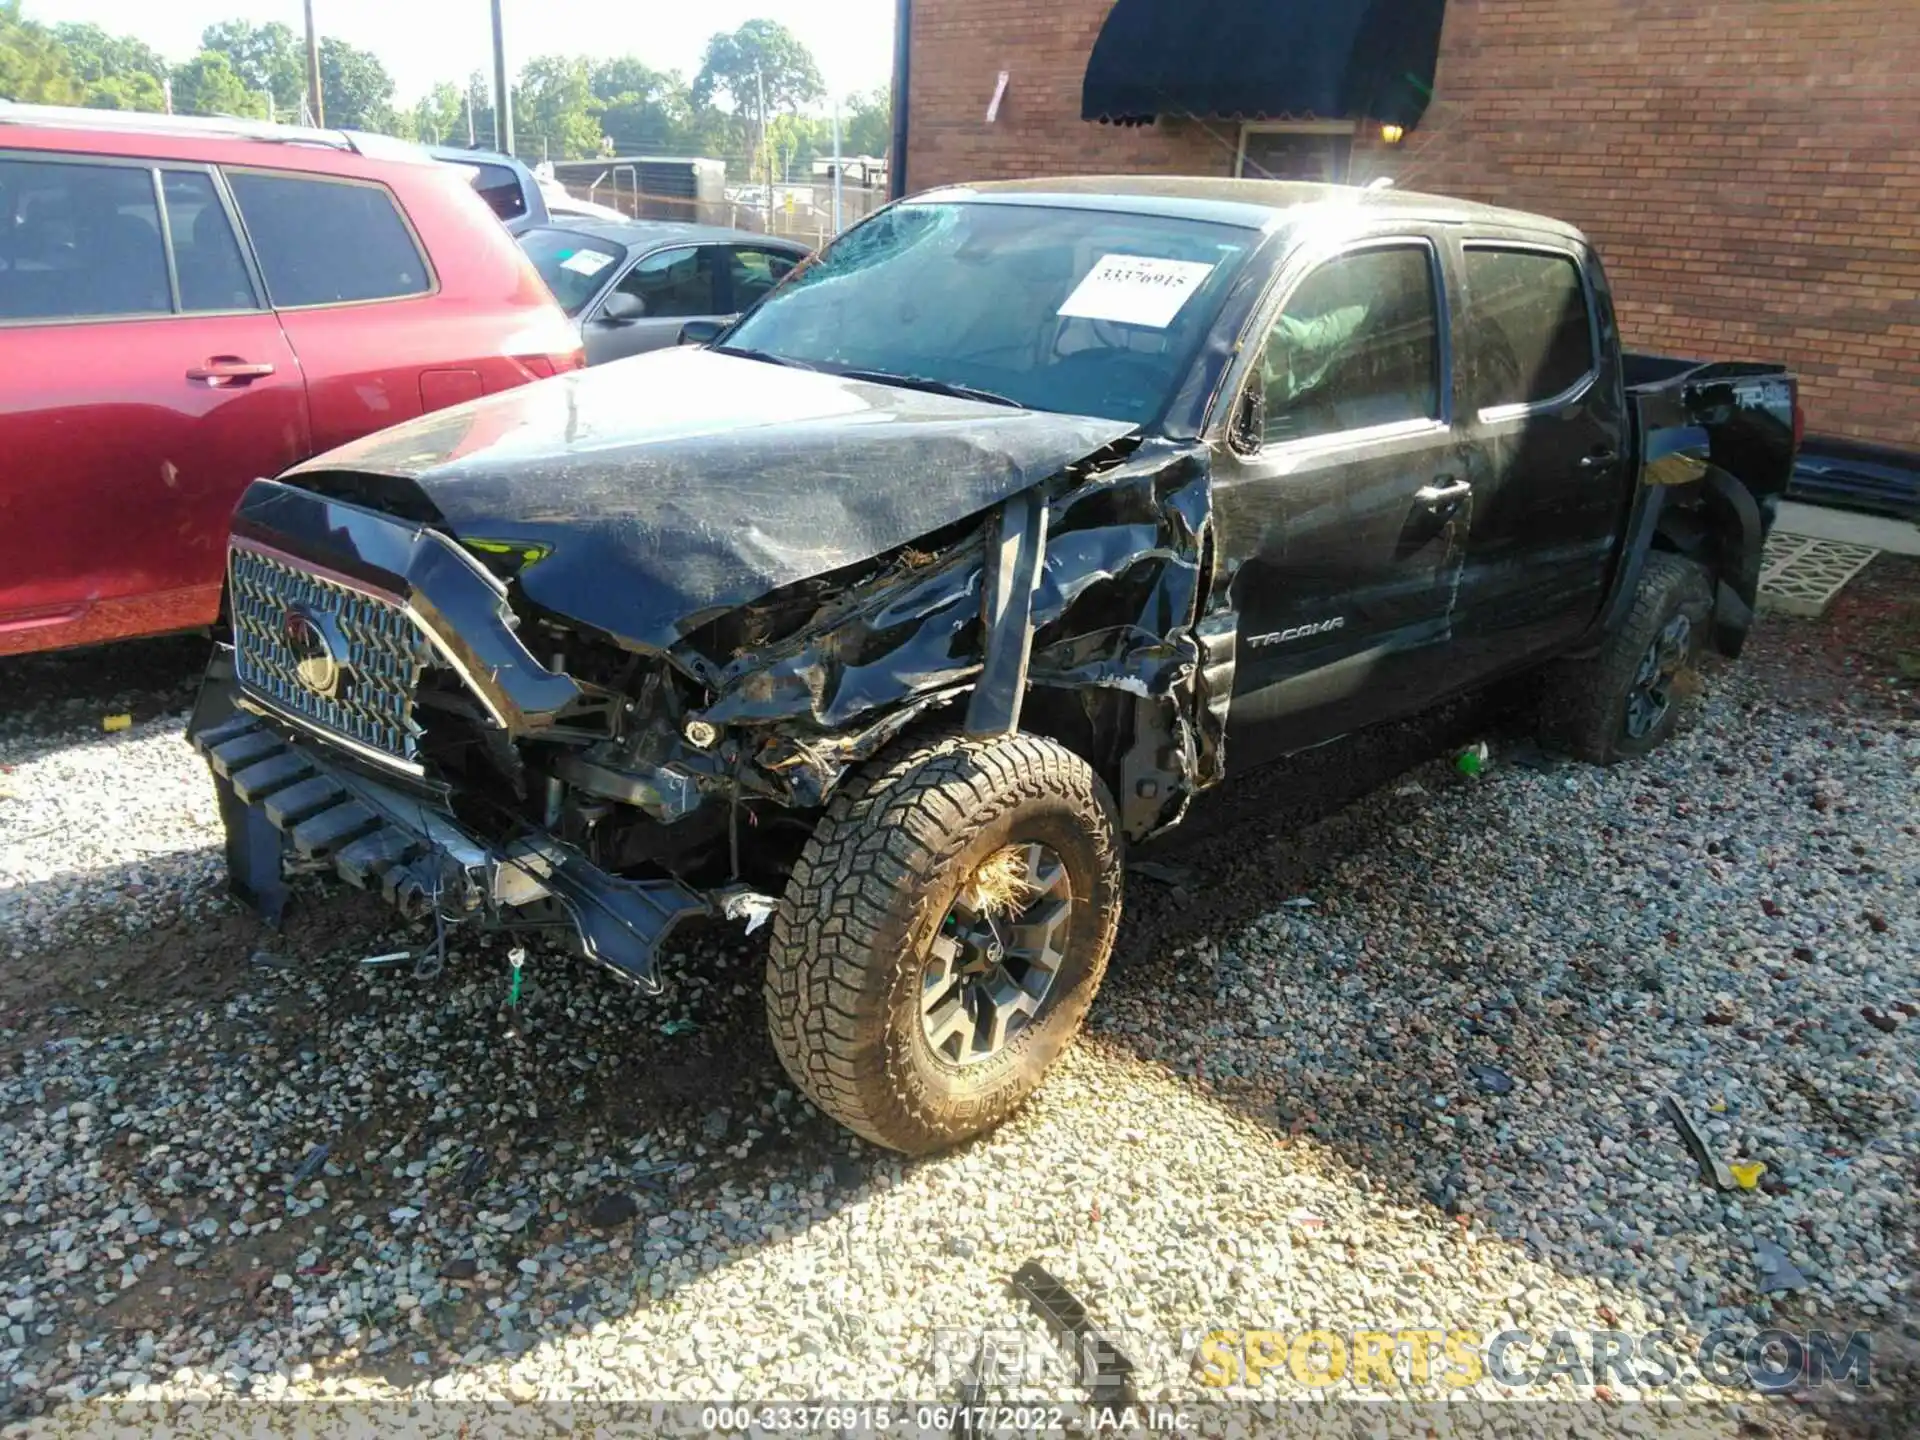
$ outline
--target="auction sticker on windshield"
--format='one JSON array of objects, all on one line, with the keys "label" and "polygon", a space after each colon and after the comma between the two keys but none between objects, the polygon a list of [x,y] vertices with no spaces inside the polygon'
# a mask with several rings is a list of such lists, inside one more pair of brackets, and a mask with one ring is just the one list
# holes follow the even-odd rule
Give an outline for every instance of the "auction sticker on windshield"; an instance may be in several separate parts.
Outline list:
[{"label": "auction sticker on windshield", "polygon": [[614,256],[590,250],[578,250],[560,262],[560,268],[590,277],[597,274],[613,262]]},{"label": "auction sticker on windshield", "polygon": [[1212,264],[1126,255],[1109,254],[1102,257],[1060,308],[1060,317],[1080,318],[1164,329],[1170,325],[1186,302],[1216,268]]}]

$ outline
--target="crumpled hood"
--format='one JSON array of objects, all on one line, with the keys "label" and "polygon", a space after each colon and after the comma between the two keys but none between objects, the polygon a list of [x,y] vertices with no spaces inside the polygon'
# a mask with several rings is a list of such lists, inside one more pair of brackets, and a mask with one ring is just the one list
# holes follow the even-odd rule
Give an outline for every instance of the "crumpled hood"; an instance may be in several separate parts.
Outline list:
[{"label": "crumpled hood", "polygon": [[311,459],[282,477],[292,484],[338,495],[330,475],[389,476],[392,489],[354,485],[359,499],[430,520],[462,542],[492,542],[546,551],[518,580],[533,603],[643,647],[663,648],[714,617],[790,584],[869,559],[995,505],[1133,432],[1125,422],[1021,410],[858,381],[690,348],[674,348],[553,379],[426,416]]}]

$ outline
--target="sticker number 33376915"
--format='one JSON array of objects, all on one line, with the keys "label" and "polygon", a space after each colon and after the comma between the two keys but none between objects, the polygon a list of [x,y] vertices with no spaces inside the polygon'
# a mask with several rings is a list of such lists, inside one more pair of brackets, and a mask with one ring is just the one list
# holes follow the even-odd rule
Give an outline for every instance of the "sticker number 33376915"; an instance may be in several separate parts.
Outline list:
[{"label": "sticker number 33376915", "polygon": [[1211,264],[1108,253],[1099,260],[1057,312],[1063,317],[1091,319],[1163,329],[1170,325],[1192,294],[1204,283],[1215,267]]}]

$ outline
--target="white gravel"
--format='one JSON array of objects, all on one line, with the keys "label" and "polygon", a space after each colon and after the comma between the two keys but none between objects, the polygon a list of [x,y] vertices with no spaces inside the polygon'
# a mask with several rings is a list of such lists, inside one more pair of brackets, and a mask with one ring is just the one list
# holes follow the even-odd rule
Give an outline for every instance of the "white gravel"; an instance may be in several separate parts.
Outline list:
[{"label": "white gravel", "polygon": [[[507,1016],[499,946],[475,941],[435,980],[356,969],[387,922],[348,906],[268,944],[217,892],[219,831],[205,774],[166,715],[109,738],[73,720],[0,738],[0,957],[23,982],[50,955],[74,975],[51,1007],[15,1009],[0,1045],[0,1413],[79,1422],[99,1398],[952,1399],[979,1329],[1029,1337],[1028,1366],[999,1376],[996,1398],[1059,1398],[1067,1380],[1006,1277],[1036,1258],[1070,1284],[1140,1365],[1143,1397],[1211,1400],[1180,1341],[1213,1330],[1672,1330],[1683,1353],[1713,1330],[1815,1325],[1895,1334],[1906,1319],[1914,1257],[1910,1187],[1920,1159],[1920,724],[1779,705],[1741,673],[1719,673],[1702,722],[1649,762],[1604,772],[1502,753],[1477,783],[1436,763],[1286,842],[1310,870],[1250,923],[1207,933],[1208,886],[1255,883],[1269,840],[1228,840],[1239,869],[1193,880],[1189,932],[1112,975],[1089,1038],[1011,1125],[957,1154],[910,1165],[860,1149],[791,1094],[758,1031],[758,945],[706,930],[666,963],[671,992],[649,1001],[580,966],[541,959],[520,1016]],[[1683,1416],[1633,1406],[1580,1411],[1594,1432],[1809,1433],[1816,1417],[1701,1383]],[[218,990],[121,983],[114,964],[214,926]],[[1721,1158],[1765,1163],[1761,1188],[1729,1197],[1706,1187],[1657,1107],[1671,1093],[1702,1123]],[[1534,1433],[1541,1411],[1457,1411],[1460,1433]],[[1779,1246],[1807,1283],[1784,1296],[1760,1294],[1762,1247]],[[1307,1397],[1282,1367],[1251,1398]]]}]

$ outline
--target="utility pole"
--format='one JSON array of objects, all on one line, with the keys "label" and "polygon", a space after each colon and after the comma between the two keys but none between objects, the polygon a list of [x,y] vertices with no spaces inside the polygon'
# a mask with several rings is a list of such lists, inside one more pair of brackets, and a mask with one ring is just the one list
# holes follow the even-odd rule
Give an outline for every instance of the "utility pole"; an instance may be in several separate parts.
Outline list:
[{"label": "utility pole", "polygon": [[760,136],[767,167],[766,194],[766,231],[772,233],[774,208],[774,164],[769,132],[766,95],[763,70],[756,69],[756,78],[760,116]]},{"label": "utility pole", "polygon": [[160,81],[163,93],[164,110],[167,115],[173,115],[173,105],[172,86],[170,77],[163,76]]},{"label": "utility pole", "polygon": [[511,96],[508,75],[502,15],[502,0],[491,0],[495,93],[495,149],[503,154],[512,155],[514,150]]},{"label": "utility pole", "polygon": [[832,203],[831,213],[833,233],[838,236],[842,228],[842,164],[840,100],[836,93],[833,107],[832,138],[833,148]]},{"label": "utility pole", "polygon": [[467,149],[475,149],[475,129],[472,87],[469,82],[466,93]]},{"label": "utility pole", "polygon": [[318,41],[314,20],[312,0],[304,0],[307,58],[308,86],[312,123],[316,128],[325,126],[320,69]]}]

